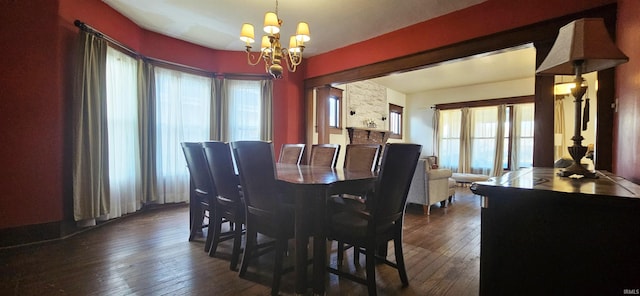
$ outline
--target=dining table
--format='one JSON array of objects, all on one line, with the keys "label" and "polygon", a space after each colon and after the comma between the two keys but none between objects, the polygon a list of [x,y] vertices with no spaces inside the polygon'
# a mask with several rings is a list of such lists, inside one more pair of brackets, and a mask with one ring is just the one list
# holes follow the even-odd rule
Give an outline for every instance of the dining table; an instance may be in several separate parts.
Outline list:
[{"label": "dining table", "polygon": [[314,295],[323,295],[325,291],[327,256],[327,232],[326,228],[327,200],[333,195],[344,193],[363,192],[372,189],[377,178],[377,173],[372,171],[355,171],[342,168],[334,168],[318,166],[287,164],[278,163],[276,167],[278,181],[285,191],[292,195],[295,203],[295,256],[294,260],[295,280],[295,293],[300,295],[306,294],[308,289],[307,272],[309,238],[313,236],[313,269],[312,287]]}]

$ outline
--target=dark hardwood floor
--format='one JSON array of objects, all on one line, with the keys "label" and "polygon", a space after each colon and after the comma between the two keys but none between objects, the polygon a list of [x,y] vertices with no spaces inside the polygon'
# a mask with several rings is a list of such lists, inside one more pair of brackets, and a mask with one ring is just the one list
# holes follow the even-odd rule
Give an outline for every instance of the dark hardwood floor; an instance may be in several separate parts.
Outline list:
[{"label": "dark hardwood floor", "polygon": [[[269,295],[270,269],[272,258],[268,255],[262,256],[248,269],[248,279],[242,279],[228,268],[232,241],[222,242],[214,259],[203,251],[204,239],[188,243],[188,207],[184,205],[172,205],[148,210],[113,221],[63,240],[0,250],[0,295]],[[432,207],[431,216],[424,216],[420,206],[409,205],[405,216],[404,251],[410,285],[403,289],[396,270],[383,264],[376,268],[379,295],[479,295],[480,211],[479,197],[472,194],[468,188],[459,188],[453,203],[449,208]],[[366,295],[367,291],[365,286],[329,274],[327,295]],[[360,256],[360,264],[354,265],[351,250],[345,257],[345,268],[364,275],[364,256]],[[294,273],[283,275],[281,294],[292,295],[294,288]],[[333,243],[329,263],[335,265],[335,244]],[[389,244],[389,257],[393,259],[393,245]],[[290,267],[292,261],[284,263]]]}]

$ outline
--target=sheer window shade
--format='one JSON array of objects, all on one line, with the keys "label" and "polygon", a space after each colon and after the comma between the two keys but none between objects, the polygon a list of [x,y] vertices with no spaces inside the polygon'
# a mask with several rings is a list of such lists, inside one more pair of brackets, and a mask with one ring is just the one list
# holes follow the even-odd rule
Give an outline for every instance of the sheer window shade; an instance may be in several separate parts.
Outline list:
[{"label": "sheer window shade", "polygon": [[140,158],[138,156],[140,139],[138,132],[138,117],[137,96],[138,92],[137,79],[138,64],[137,60],[119,51],[109,47],[107,51],[106,69],[108,145],[109,173],[110,195],[110,211],[107,218],[114,218],[137,211],[142,206],[138,199],[141,195]]},{"label": "sheer window shade", "polygon": [[210,126],[211,78],[181,72],[157,67],[155,71],[156,90],[156,166],[157,190],[161,203],[187,201],[189,196],[189,176],[183,154],[180,146],[180,142],[199,142],[209,140]]}]

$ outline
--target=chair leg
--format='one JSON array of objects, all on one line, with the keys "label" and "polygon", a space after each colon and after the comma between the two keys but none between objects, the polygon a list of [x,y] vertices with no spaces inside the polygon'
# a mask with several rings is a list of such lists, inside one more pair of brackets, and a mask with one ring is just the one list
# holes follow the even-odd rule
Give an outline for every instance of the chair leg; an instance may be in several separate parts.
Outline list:
[{"label": "chair leg", "polygon": [[189,238],[189,242],[194,240],[196,235],[202,228],[204,216],[204,210],[198,210],[193,214]]},{"label": "chair leg", "polygon": [[235,271],[236,269],[237,271],[237,266],[239,259],[241,250],[242,230],[242,224],[240,223],[235,223],[234,235],[233,248],[230,265],[230,269]]},{"label": "chair leg", "polygon": [[375,264],[376,266],[375,250],[376,248],[370,246],[366,248],[366,279],[368,290],[368,295],[373,296],[377,295],[377,291],[375,275]]},{"label": "chair leg", "polygon": [[247,270],[253,250],[254,249],[256,245],[257,235],[255,231],[251,231],[249,227],[247,227],[245,247],[242,260],[241,267],[239,272],[239,276],[242,277],[244,276]]},{"label": "chair leg", "polygon": [[337,265],[338,267],[342,266],[343,262],[344,254],[344,244],[341,242],[337,241]]},{"label": "chair leg", "polygon": [[430,206],[428,205],[423,205],[423,214],[426,215],[430,215]]},{"label": "chair leg", "polygon": [[276,240],[275,251],[275,258],[272,283],[271,295],[279,295],[279,290],[280,282],[282,274],[283,256],[286,251],[287,247],[287,239],[280,238]]},{"label": "chair leg", "polygon": [[359,265],[360,259],[359,260],[360,249],[358,247],[354,246],[352,247],[354,251],[353,250],[353,255],[354,265]]},{"label": "chair leg", "polygon": [[400,278],[403,285],[404,286],[408,286],[409,284],[408,277],[406,271],[403,255],[403,250],[402,245],[401,238],[397,238],[395,239],[394,240],[394,246],[396,263]]},{"label": "chair leg", "polygon": [[216,210],[213,214],[209,214],[210,218],[208,231],[207,238],[205,245],[205,252],[208,252],[209,256],[212,257],[215,255],[219,241],[220,241],[221,228],[222,218],[220,213]]}]

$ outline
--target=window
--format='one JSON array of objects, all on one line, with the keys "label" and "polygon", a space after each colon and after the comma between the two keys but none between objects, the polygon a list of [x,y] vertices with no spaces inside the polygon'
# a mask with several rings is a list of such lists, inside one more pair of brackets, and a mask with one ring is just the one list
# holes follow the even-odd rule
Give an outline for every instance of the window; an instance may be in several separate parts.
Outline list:
[{"label": "window", "polygon": [[461,117],[461,109],[453,109],[451,110],[444,110],[440,111],[439,136],[439,166],[449,168],[451,168],[454,172],[458,170],[459,162]]},{"label": "window", "polygon": [[330,96],[328,100],[329,102],[329,127],[332,128],[340,128],[340,104],[341,106],[340,98],[336,96]]},{"label": "window", "polygon": [[471,131],[470,135],[471,141],[471,172],[489,175],[494,163],[496,152],[496,138],[498,130],[498,108],[495,106],[491,107],[471,108]]},{"label": "window", "polygon": [[329,86],[321,87],[316,89],[316,114],[317,128],[320,128],[331,133],[342,133],[342,103],[343,105],[342,96],[343,89],[341,89]]},{"label": "window", "polygon": [[261,101],[261,81],[247,80],[234,80],[228,79],[225,83],[227,87],[228,99],[228,105],[227,109],[228,115],[228,141],[251,140],[261,140],[260,133],[261,129],[262,115],[261,110],[262,106]]},{"label": "window", "polygon": [[110,210],[108,218],[114,218],[138,210],[141,205],[137,199],[141,194],[140,160],[139,155],[138,111],[137,96],[138,89],[137,80],[137,60],[115,49],[108,46],[106,64],[106,94],[108,139],[109,171]]},{"label": "window", "polygon": [[512,160],[511,165],[514,169],[533,166],[533,154],[534,132],[534,104],[530,103],[531,104],[522,104],[514,105],[512,109],[514,114],[513,118],[514,126],[512,133],[513,143],[513,147],[515,147],[511,150],[518,154],[512,155],[511,160]]},{"label": "window", "polygon": [[[506,106],[505,111],[505,122],[498,122],[498,106],[468,108],[469,112],[469,145],[462,151],[467,151],[465,156],[461,155],[461,147],[463,140],[461,123],[465,121],[461,109],[439,110],[439,125],[438,129],[439,145],[439,160],[442,167],[450,168],[458,172],[461,158],[465,158],[470,160],[468,171],[472,173],[493,174],[494,160],[497,154],[496,145],[502,150],[502,158],[499,160],[504,170],[516,170],[520,168],[532,166],[533,154],[534,103],[519,103]],[[502,125],[504,134],[501,143],[497,145],[498,129]]]},{"label": "window", "polygon": [[188,200],[189,176],[180,143],[186,141],[203,141],[209,139],[210,125],[211,78],[163,68],[156,67],[155,71],[156,95],[156,112],[155,116],[156,140],[156,168],[157,190],[162,202],[181,202]]},{"label": "window", "polygon": [[402,137],[402,131],[403,127],[402,123],[403,119],[403,107],[397,105],[389,104],[389,128],[391,132],[390,138],[401,139]]}]

